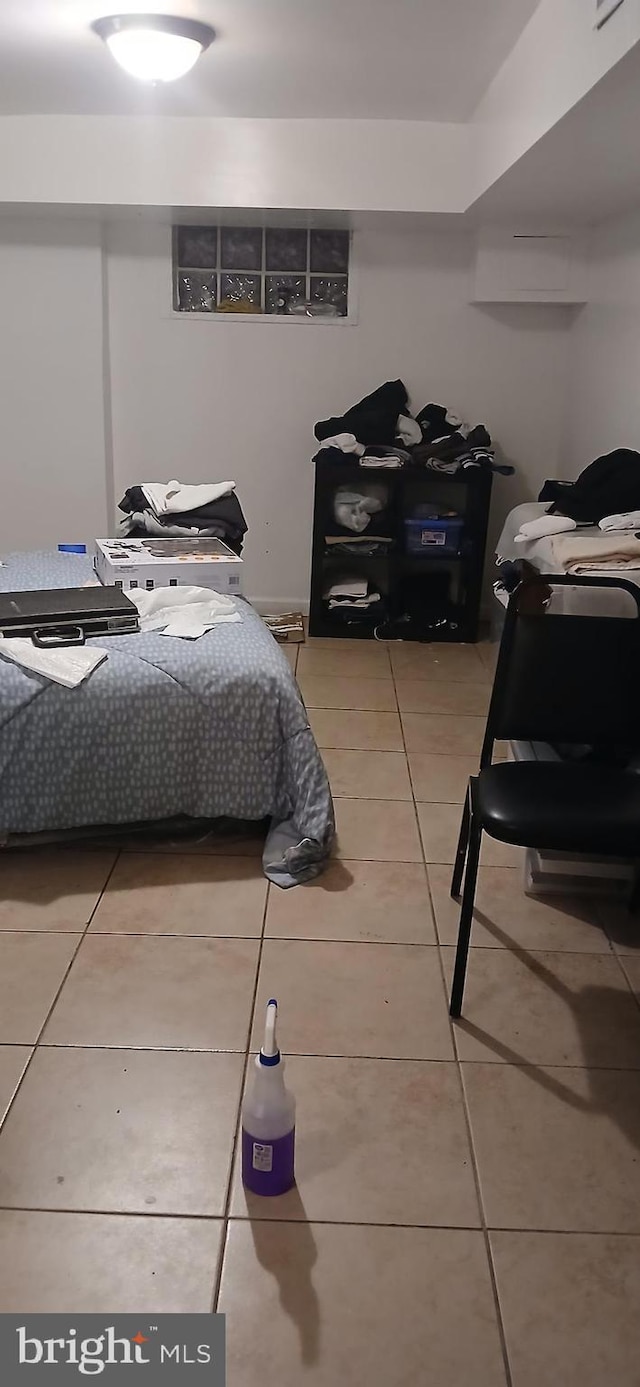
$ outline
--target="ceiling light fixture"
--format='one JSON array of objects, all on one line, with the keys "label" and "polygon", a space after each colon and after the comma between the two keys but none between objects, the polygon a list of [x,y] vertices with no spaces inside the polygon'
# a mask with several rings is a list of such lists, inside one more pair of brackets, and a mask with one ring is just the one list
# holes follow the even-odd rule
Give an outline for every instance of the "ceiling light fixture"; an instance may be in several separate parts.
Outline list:
[{"label": "ceiling light fixture", "polygon": [[169,82],[184,76],[215,38],[215,31],[209,25],[189,19],[165,15],[145,14],[100,17],[91,27],[104,40],[116,61],[131,75],[141,80],[152,82]]}]

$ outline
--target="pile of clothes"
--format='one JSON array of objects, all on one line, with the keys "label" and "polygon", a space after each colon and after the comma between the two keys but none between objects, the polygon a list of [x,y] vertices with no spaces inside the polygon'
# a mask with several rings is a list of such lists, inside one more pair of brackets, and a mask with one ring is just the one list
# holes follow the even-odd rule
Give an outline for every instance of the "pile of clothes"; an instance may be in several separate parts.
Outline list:
[{"label": "pile of clothes", "polygon": [[377,613],[381,595],[375,586],[365,578],[347,574],[334,578],[327,586],[323,595],[329,610],[340,617],[361,617],[374,609]]},{"label": "pile of clothes", "polygon": [[[622,515],[640,511],[640,453],[632,449],[620,448],[598,458],[583,470],[575,482],[546,481],[538,499],[542,502],[552,502],[551,513],[569,517],[578,523],[592,525],[599,524],[606,516],[619,519]],[[610,526],[607,528],[625,528],[618,526]],[[629,528],[635,528],[635,522]]]},{"label": "pile of clothes", "polygon": [[177,481],[166,483],[141,483],[128,488],[119,506],[125,517],[121,524],[121,531],[128,536],[140,538],[149,535],[163,538],[212,537],[221,540],[238,555],[242,553],[243,541],[248,527],[232,481],[198,485],[185,484]]},{"label": "pile of clothes", "polygon": [[408,391],[401,380],[387,382],[342,415],[316,423],[314,432],[322,453],[337,458],[346,455],[359,458],[361,465],[372,467],[400,467],[409,462],[440,472],[454,474],[469,468],[483,468],[511,476],[515,469],[509,464],[497,462],[491,438],[484,425],[469,426],[444,406],[430,403],[414,415],[410,413]]}]

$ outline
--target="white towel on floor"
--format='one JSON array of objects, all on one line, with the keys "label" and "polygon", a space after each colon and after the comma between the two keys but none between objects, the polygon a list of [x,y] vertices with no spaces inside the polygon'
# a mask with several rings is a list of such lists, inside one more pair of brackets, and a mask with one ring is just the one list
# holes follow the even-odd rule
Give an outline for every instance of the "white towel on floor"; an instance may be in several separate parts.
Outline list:
[{"label": "white towel on floor", "polygon": [[27,638],[8,638],[0,636],[0,655],[22,666],[26,669],[42,675],[54,682],[69,688],[75,688],[94,671],[97,666],[107,659],[107,651],[97,647],[72,646],[54,649],[43,649],[33,644],[32,640]]},{"label": "white towel on floor", "polygon": [[158,631],[162,634],[190,639],[196,639],[217,625],[241,622],[241,617],[233,600],[210,589],[189,586],[158,588],[150,591],[134,590],[127,593],[138,609],[140,616],[140,627],[142,631]]},{"label": "white towel on floor", "polygon": [[141,488],[156,516],[192,511],[221,498],[235,489],[235,482],[231,481],[200,485],[184,484],[174,480],[166,484],[151,482],[141,484]]}]

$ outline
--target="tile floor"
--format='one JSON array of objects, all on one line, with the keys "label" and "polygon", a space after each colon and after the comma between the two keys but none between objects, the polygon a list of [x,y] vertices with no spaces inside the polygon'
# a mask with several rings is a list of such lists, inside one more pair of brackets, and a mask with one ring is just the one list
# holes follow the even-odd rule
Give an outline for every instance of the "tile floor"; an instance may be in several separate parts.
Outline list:
[{"label": "tile floor", "polygon": [[[333,783],[339,832],[335,860],[317,883],[284,894],[262,879],[258,841],[167,844],[121,851],[60,849],[0,860],[0,1212],[0,1310],[225,1310],[228,1317],[229,1387],[253,1387],[263,1379],[294,1387],[535,1387],[552,1382],[561,1387],[637,1387],[640,1373],[640,936],[620,909],[577,900],[534,901],[523,896],[520,854],[489,844],[481,870],[464,1021],[450,1026],[446,998],[458,917],[447,889],[464,790],[479,748],[491,677],[486,648],[391,647],[313,641],[289,652]],[[298,1189],[276,1201],[260,1203],[243,1192],[236,1160],[238,1117],[248,1049],[257,1043],[263,1002],[277,992],[290,1081],[298,1099]]]}]

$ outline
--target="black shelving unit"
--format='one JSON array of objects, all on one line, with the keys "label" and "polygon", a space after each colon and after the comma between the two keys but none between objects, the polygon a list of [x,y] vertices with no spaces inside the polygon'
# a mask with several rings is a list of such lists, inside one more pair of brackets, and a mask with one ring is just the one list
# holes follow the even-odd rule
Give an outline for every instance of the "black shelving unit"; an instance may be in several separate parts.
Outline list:
[{"label": "black shelving unit", "polygon": [[[404,639],[473,642],[478,639],[478,624],[492,480],[491,470],[477,466],[452,475],[410,465],[397,469],[362,467],[356,459],[325,459],[320,455],[315,462],[315,490],[309,632],[311,636],[374,639],[376,628],[387,621],[396,622],[410,612],[411,620],[401,626]],[[369,556],[344,553],[341,545],[328,545],[327,537],[355,538],[351,532],[337,523],[333,509],[337,488],[353,486],[354,491],[371,482],[384,486],[389,498],[384,511],[373,516],[367,531],[390,540],[382,552]],[[408,550],[404,520],[425,504],[460,515],[463,524],[456,555],[444,555],[434,548],[415,554]],[[348,616],[330,611],[325,596],[333,575],[365,577],[382,593],[382,600],[369,610]]]}]

